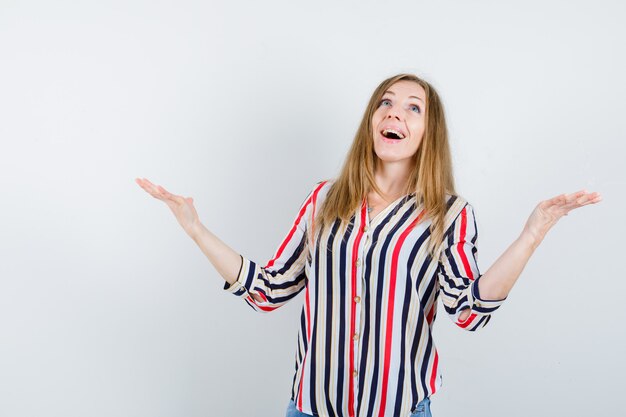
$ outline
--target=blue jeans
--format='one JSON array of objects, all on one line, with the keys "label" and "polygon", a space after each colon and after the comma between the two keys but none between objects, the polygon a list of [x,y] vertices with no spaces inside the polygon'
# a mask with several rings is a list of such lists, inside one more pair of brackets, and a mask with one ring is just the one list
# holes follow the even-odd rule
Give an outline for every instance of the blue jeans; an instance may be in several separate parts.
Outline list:
[{"label": "blue jeans", "polygon": [[[430,409],[430,399],[427,397],[419,403],[416,407],[414,411],[409,417],[432,417]],[[311,415],[303,413],[297,410],[294,400],[291,400],[287,409],[286,417],[315,417]]]}]

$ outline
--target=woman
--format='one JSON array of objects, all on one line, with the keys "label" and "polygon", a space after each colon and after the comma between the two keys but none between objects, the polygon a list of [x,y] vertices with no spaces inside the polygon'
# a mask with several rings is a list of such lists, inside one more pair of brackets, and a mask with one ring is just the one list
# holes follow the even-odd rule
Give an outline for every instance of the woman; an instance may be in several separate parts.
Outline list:
[{"label": "woman", "polygon": [[145,190],[168,205],[185,231],[193,238],[226,281],[224,289],[244,299],[255,311],[271,312],[305,290],[296,356],[296,369],[287,416],[430,416],[430,398],[442,384],[437,351],[431,332],[439,296],[449,317],[462,329],[473,331],[485,327],[494,311],[502,304],[536,247],[559,218],[575,208],[601,201],[600,194],[581,191],[543,201],[534,209],[520,235],[484,275],[480,273],[476,261],[477,230],[473,207],[455,192],[445,120],[441,100],[431,85],[414,75],[401,74],[385,80],[374,90],[339,178],[316,184],[304,201],[290,231],[271,260],[263,267],[231,250],[200,223],[192,199],[174,195],[144,179],[136,180]]}]

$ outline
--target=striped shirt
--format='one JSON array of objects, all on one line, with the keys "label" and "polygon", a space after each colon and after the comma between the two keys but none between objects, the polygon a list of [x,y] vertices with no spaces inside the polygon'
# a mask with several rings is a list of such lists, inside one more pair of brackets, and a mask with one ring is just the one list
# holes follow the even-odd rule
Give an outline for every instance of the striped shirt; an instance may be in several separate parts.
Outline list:
[{"label": "striped shirt", "polygon": [[[443,239],[439,259],[434,259],[427,252],[430,220],[424,220],[422,205],[418,205],[414,193],[399,198],[370,220],[366,198],[340,236],[339,220],[321,234],[316,228],[315,245],[309,243],[307,231],[332,184],[330,180],[315,185],[303,203],[289,232],[270,261],[264,267],[242,256],[242,264],[235,284],[226,283],[224,289],[241,298],[257,312],[269,312],[283,305],[304,289],[305,294],[300,322],[291,397],[300,411],[317,416],[408,416],[420,401],[436,392],[441,385],[439,359],[431,330],[437,313],[437,299],[441,298],[444,310],[460,328],[471,331],[484,327],[504,300],[482,300],[478,292],[479,271],[476,260],[477,229],[472,206],[458,196],[448,195]],[[471,308],[470,314],[463,322],[459,318],[461,310]],[[260,295],[264,302],[255,301],[250,292]]]}]

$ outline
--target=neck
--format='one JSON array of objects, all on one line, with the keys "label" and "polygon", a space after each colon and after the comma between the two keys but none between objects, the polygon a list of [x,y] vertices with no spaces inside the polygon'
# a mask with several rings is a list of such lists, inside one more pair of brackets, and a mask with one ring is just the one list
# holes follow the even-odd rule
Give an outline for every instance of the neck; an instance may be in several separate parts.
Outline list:
[{"label": "neck", "polygon": [[376,184],[385,195],[380,196],[387,199],[392,199],[404,194],[409,178],[409,170],[408,163],[404,161],[390,162],[384,162],[379,160],[378,166],[374,175]]}]

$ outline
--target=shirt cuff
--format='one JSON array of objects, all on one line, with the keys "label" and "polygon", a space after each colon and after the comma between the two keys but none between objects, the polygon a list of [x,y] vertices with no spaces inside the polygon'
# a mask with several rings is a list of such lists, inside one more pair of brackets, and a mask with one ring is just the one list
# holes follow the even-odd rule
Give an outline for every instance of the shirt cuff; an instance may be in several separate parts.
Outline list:
[{"label": "shirt cuff", "polygon": [[237,296],[247,296],[253,287],[256,267],[256,263],[240,255],[242,262],[236,281],[231,284],[225,280],[224,286],[224,290]]},{"label": "shirt cuff", "polygon": [[482,313],[489,313],[494,311],[502,305],[506,298],[495,300],[486,300],[480,297],[478,282],[482,276],[481,274],[478,278],[473,281],[472,286],[472,291],[473,305],[472,310]]}]

